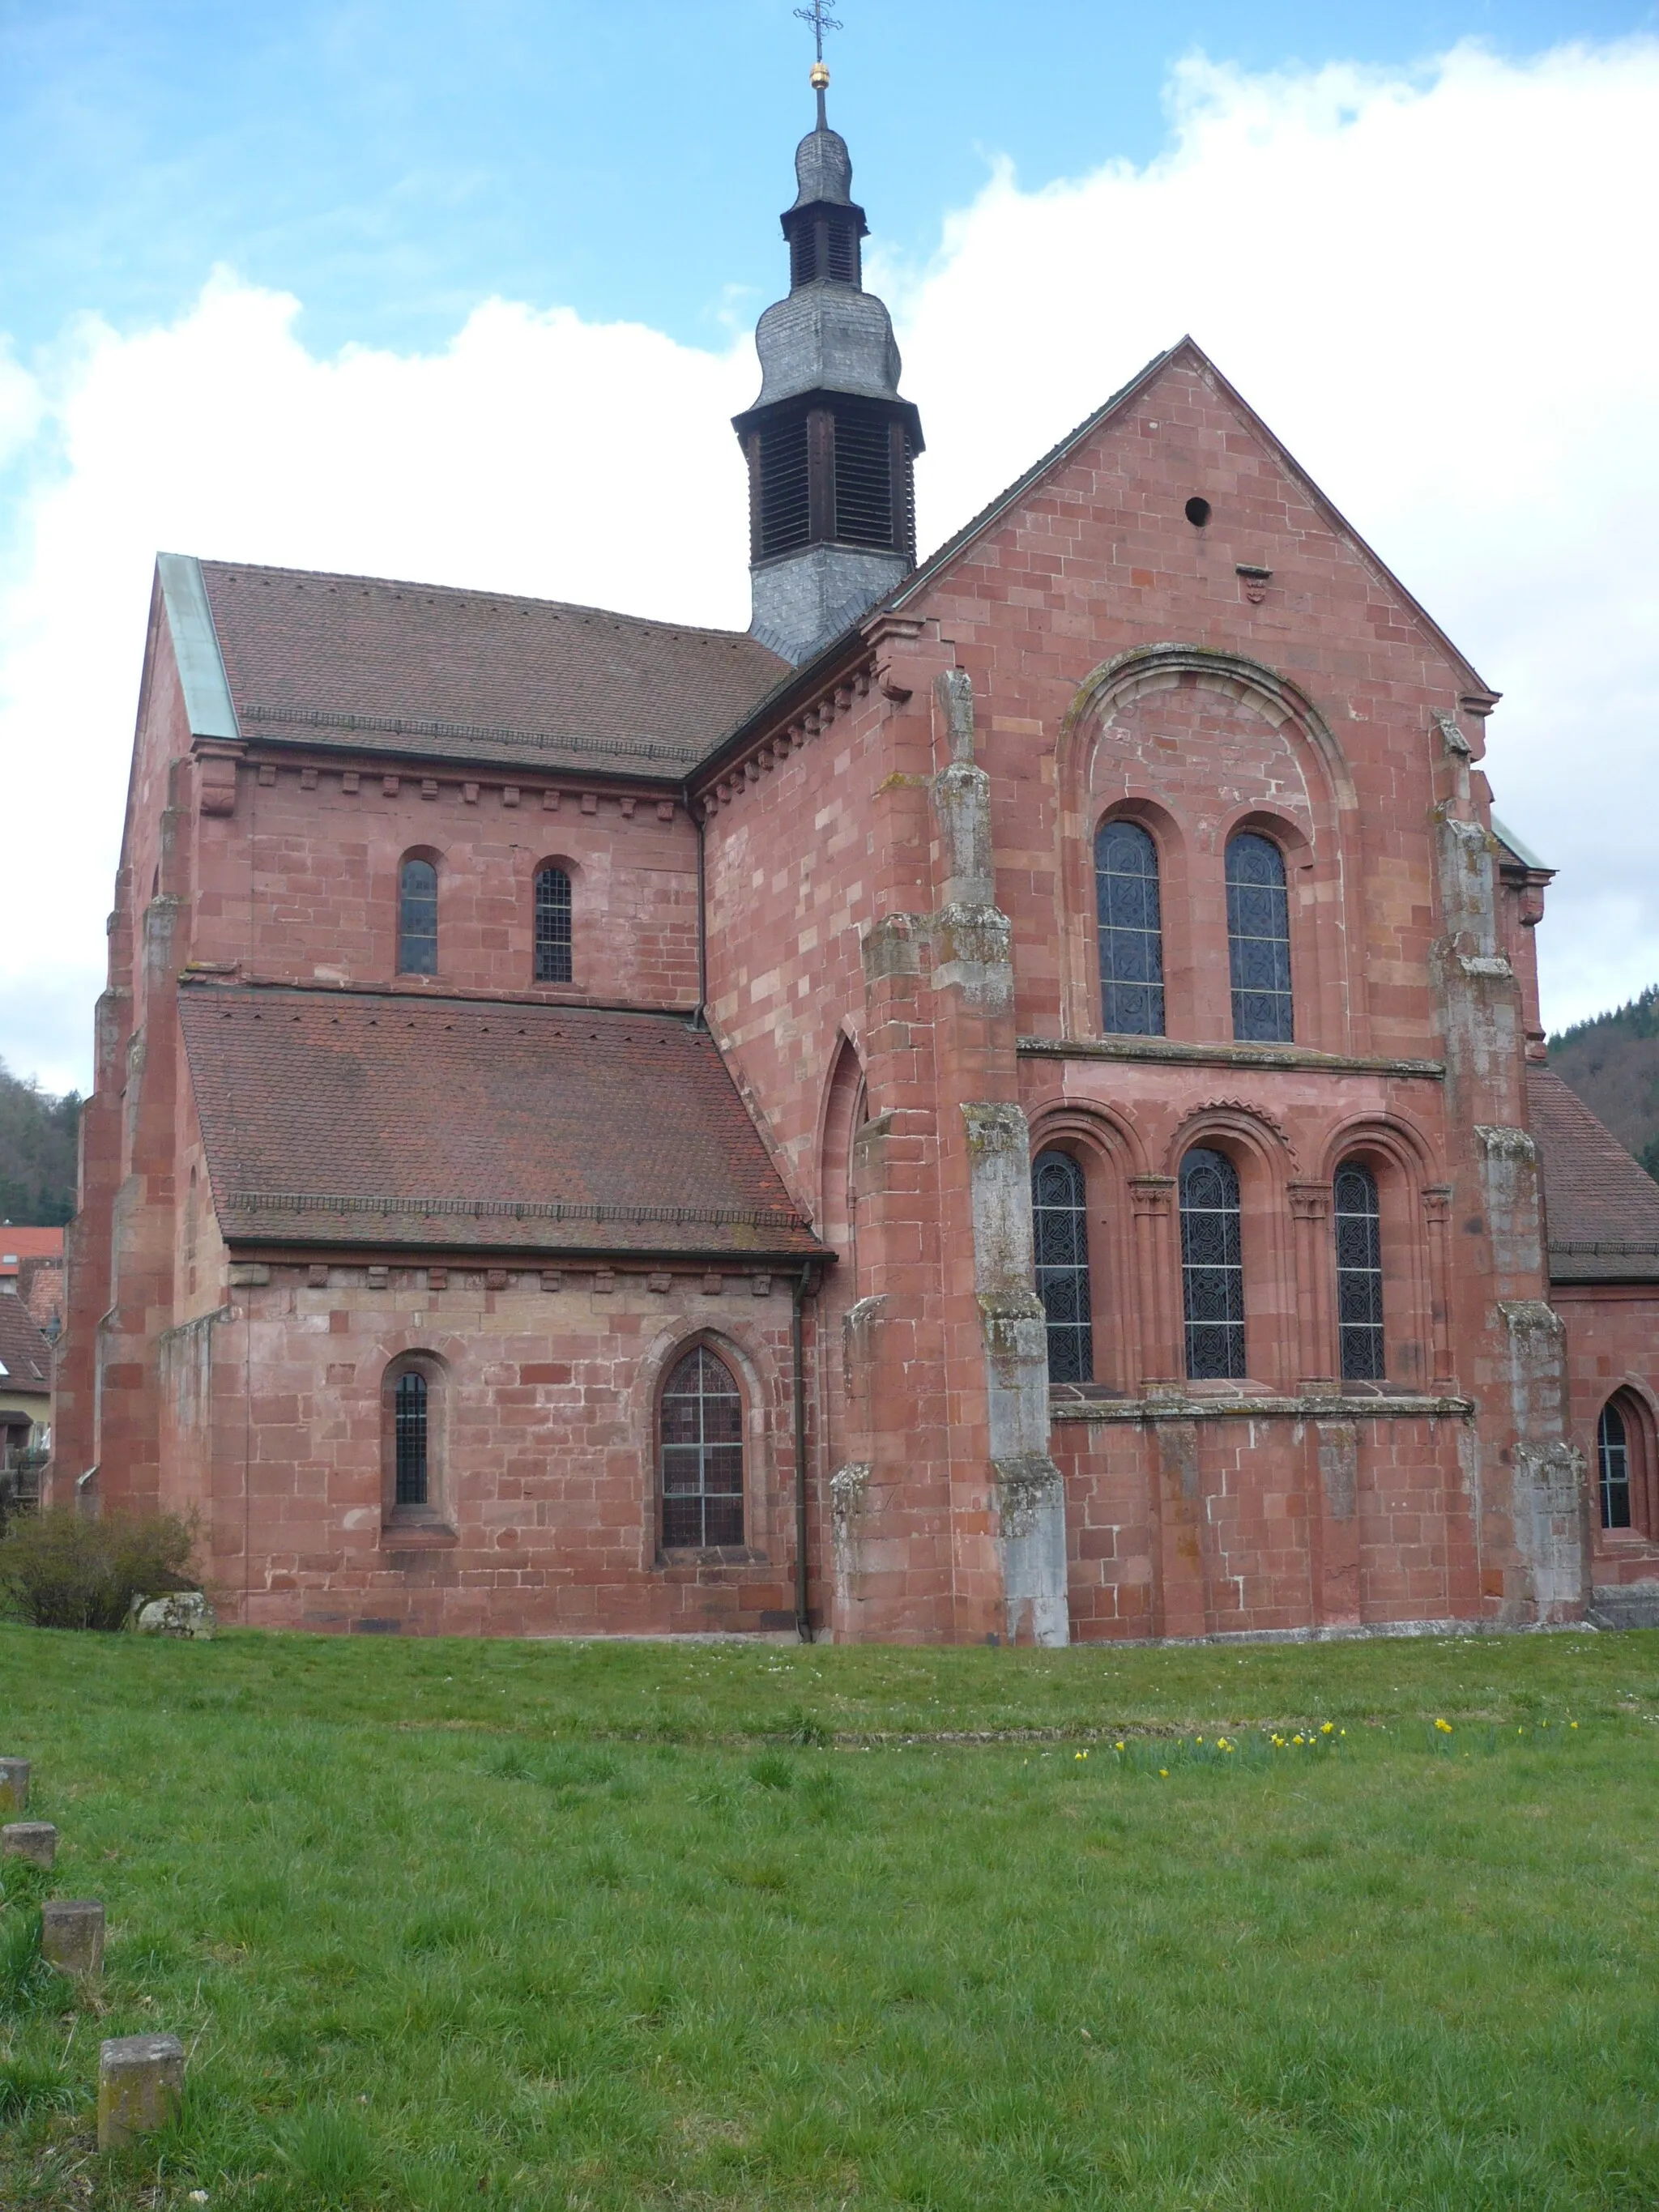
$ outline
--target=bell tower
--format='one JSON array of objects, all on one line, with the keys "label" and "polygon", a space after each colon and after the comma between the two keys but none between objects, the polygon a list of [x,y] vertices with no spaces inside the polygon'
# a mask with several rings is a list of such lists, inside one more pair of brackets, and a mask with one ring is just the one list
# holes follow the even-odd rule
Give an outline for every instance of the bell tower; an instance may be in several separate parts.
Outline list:
[{"label": "bell tower", "polygon": [[830,76],[822,59],[822,29],[831,25],[819,7],[799,10],[818,31],[819,57],[811,74],[817,106],[817,125],[796,149],[797,199],[781,218],[789,253],[790,293],[763,314],[756,335],[763,381],[757,401],[733,422],[749,464],[753,635],[797,665],[836,636],[915,566],[914,460],[924,447],[918,410],[897,392],[902,365],[886,306],[862,288],[861,242],[868,230],[863,210],[851,198],[852,164],[845,141],[828,126],[825,95]]}]

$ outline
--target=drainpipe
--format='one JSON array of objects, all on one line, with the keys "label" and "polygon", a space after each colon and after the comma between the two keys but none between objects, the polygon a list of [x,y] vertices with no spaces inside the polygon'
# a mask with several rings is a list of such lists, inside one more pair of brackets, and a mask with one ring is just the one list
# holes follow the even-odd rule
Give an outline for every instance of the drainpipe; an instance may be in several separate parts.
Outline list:
[{"label": "drainpipe", "polygon": [[708,989],[708,957],[705,855],[705,829],[703,815],[686,791],[684,802],[692,817],[696,839],[698,1002],[690,1025],[695,1031],[702,1026]]},{"label": "drainpipe", "polygon": [[812,1641],[808,1614],[808,1496],[803,1312],[804,1300],[812,1285],[812,1267],[811,1261],[804,1262],[799,1277],[793,1287],[792,1320],[796,1528],[796,1622],[798,1636],[802,1644]]}]

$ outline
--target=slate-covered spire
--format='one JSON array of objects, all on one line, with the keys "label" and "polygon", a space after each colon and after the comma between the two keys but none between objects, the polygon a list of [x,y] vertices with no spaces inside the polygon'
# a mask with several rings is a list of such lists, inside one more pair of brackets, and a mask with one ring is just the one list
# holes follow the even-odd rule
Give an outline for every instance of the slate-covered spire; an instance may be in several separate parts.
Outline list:
[{"label": "slate-covered spire", "polygon": [[733,421],[750,468],[754,636],[799,665],[902,579],[915,563],[913,462],[924,446],[917,410],[899,396],[900,358],[885,304],[862,289],[860,246],[868,224],[851,194],[852,165],[846,143],[828,124],[824,104],[830,71],[819,61],[812,71],[818,118],[795,153],[798,197],[781,219],[790,256],[790,294],[763,313],[756,334],[763,383],[755,404]]}]

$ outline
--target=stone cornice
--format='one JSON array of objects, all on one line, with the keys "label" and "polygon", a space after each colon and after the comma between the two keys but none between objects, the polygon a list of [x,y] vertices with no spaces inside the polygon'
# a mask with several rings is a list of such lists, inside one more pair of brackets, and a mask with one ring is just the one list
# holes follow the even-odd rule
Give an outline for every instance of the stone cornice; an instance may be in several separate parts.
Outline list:
[{"label": "stone cornice", "polygon": [[1434,1418],[1472,1419],[1477,1412],[1474,1401],[1458,1396],[1407,1393],[1352,1395],[1345,1394],[1296,1395],[1261,1393],[1228,1398],[1195,1397],[1175,1394],[1135,1398],[1066,1398],[1050,1389],[1050,1421],[1125,1424],[1186,1422],[1233,1419],[1276,1419],[1321,1422]]},{"label": "stone cornice", "polygon": [[1021,1057],[1284,1070],[1287,1072],[1371,1074],[1401,1079],[1441,1081],[1447,1073],[1443,1063],[1438,1060],[1334,1054],[1298,1047],[1261,1044],[1199,1043],[1152,1037],[1113,1037],[1086,1040],[1023,1036],[1017,1041]]}]

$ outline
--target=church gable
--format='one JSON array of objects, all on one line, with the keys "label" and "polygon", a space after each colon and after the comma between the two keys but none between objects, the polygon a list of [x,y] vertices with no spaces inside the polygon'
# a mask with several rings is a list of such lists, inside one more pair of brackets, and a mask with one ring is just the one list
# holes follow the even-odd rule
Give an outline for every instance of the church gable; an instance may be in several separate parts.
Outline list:
[{"label": "church gable", "polygon": [[1351,659],[1357,640],[1368,637],[1385,650],[1405,646],[1420,664],[1437,663],[1454,690],[1493,700],[1477,672],[1191,339],[1184,339],[1132,380],[943,546],[886,604],[898,615],[938,614],[953,627],[1000,609],[1023,613],[1025,627],[1076,635],[1079,617],[1189,642],[1231,644],[1244,631],[1261,641],[1270,663],[1298,659],[1322,629]]}]

